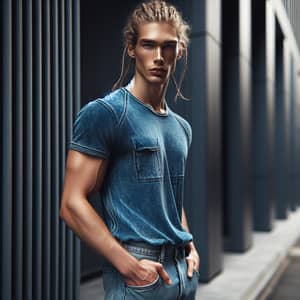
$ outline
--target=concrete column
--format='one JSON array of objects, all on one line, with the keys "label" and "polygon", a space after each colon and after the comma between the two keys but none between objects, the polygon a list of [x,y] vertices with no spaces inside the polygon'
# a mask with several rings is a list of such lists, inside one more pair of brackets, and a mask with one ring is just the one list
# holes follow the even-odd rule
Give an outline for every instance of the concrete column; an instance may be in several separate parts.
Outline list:
[{"label": "concrete column", "polygon": [[224,177],[224,201],[225,249],[232,251],[244,251],[252,245],[252,206],[251,183],[251,142],[251,62],[251,1],[243,0],[235,0],[224,6],[222,27],[223,32],[223,117]]},{"label": "concrete column", "polygon": [[295,111],[298,117],[296,119],[296,131],[295,135],[296,139],[296,193],[297,205],[300,206],[300,116],[300,69],[299,65],[297,69],[296,86],[295,109]]},{"label": "concrete column", "polygon": [[295,124],[297,116],[295,108],[295,100],[296,92],[295,81],[297,75],[295,71],[295,60],[293,55],[291,52],[290,61],[290,79],[289,86],[290,90],[289,105],[288,110],[289,108],[288,124],[286,125],[290,128],[288,137],[289,151],[289,165],[288,170],[289,174],[288,179],[289,200],[291,211],[295,211],[297,207],[296,188],[296,128]]},{"label": "concrete column", "polygon": [[276,94],[275,117],[275,132],[274,136],[275,140],[274,148],[275,152],[274,169],[274,188],[276,203],[276,213],[278,219],[287,219],[289,202],[288,179],[288,136],[289,128],[287,128],[289,95],[289,56],[288,43],[277,35],[276,50]]},{"label": "concrete column", "polygon": [[[273,124],[272,120],[274,95],[274,68],[275,38],[274,40],[275,23],[274,16],[268,4],[263,1],[257,0],[252,0],[252,19],[253,21],[252,26],[253,30],[252,55],[253,59],[252,68],[253,73],[252,78],[253,87],[252,105],[252,151],[253,167],[252,171],[253,191],[253,225],[255,230],[264,231],[272,230],[275,210],[271,182],[271,161],[272,155],[270,155],[272,147],[272,128]],[[255,18],[259,14],[261,18]]]}]

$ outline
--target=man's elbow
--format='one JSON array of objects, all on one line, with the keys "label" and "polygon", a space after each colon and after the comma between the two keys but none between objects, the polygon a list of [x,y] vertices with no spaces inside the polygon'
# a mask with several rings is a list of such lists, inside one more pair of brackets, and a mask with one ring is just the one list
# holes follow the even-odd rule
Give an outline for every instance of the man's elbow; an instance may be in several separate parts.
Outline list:
[{"label": "man's elbow", "polygon": [[61,219],[65,221],[66,217],[66,210],[67,210],[66,206],[62,204],[59,211],[59,215]]},{"label": "man's elbow", "polygon": [[61,200],[61,204],[59,212],[59,216],[68,224],[70,220],[71,219],[76,218],[80,213],[83,207],[83,197],[78,197],[78,195],[68,195],[64,194]]},{"label": "man's elbow", "polygon": [[59,212],[59,215],[61,219],[64,219],[65,213],[65,207],[61,205]]},{"label": "man's elbow", "polygon": [[70,201],[65,197],[63,197],[61,201],[61,205],[60,207],[59,214],[60,218],[64,220],[66,223],[68,219],[68,217],[70,214],[71,209],[70,206]]}]

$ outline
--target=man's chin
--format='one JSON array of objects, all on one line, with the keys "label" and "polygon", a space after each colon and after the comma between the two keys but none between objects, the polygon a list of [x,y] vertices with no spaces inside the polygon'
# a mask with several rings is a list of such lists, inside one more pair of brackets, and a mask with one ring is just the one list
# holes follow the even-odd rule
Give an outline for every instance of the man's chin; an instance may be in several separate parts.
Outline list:
[{"label": "man's chin", "polygon": [[155,83],[159,84],[163,84],[167,82],[168,80],[168,78],[164,76],[164,77],[155,76],[151,76],[148,80],[150,84],[151,83],[155,84]]}]

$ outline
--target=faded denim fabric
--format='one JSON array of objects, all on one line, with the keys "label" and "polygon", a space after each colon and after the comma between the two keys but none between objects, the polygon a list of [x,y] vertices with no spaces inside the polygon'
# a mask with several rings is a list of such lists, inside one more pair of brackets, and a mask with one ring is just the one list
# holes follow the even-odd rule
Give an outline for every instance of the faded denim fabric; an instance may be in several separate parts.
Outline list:
[{"label": "faded denim fabric", "polygon": [[172,281],[172,285],[167,285],[159,275],[154,282],[141,286],[135,286],[127,285],[122,275],[112,266],[108,263],[103,269],[103,281],[105,292],[105,300],[117,300],[121,299],[126,300],[152,300],[156,299],[171,300],[179,299],[182,300],[194,300],[195,298],[198,285],[199,274],[195,269],[192,278],[187,278],[187,266],[184,249],[171,247],[170,245],[164,245],[160,250],[154,249],[149,246],[131,243],[128,245],[124,245],[130,254],[139,260],[144,259],[160,262],[168,274]]},{"label": "faded denim fabric", "polygon": [[181,212],[183,201],[183,191],[185,167],[188,151],[191,141],[191,127],[185,120],[166,106],[166,113],[160,114],[154,111],[150,105],[145,104],[136,98],[125,88],[121,88],[100,99],[94,100],[85,105],[78,114],[75,121],[73,131],[73,137],[69,148],[75,150],[110,161],[108,171],[100,191],[105,221],[111,232],[116,238],[122,241],[134,240],[147,242],[152,245],[159,245],[167,243],[176,245],[185,244],[192,239],[192,235],[183,229],[181,223]]}]

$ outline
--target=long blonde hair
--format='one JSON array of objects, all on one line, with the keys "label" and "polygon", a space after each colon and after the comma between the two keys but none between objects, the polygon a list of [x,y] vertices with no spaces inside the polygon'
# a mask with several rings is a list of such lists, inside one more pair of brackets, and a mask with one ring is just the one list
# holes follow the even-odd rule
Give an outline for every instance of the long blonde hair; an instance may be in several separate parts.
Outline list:
[{"label": "long blonde hair", "polygon": [[121,73],[119,78],[113,86],[112,90],[116,90],[122,86],[126,77],[131,67],[134,63],[134,59],[127,55],[128,44],[135,46],[138,39],[138,25],[147,22],[167,22],[171,24],[175,27],[182,50],[182,54],[184,61],[183,69],[178,84],[173,73],[171,76],[171,80],[175,86],[176,92],[175,101],[179,95],[180,98],[186,99],[182,94],[181,87],[187,67],[187,58],[188,56],[187,49],[189,42],[188,34],[190,30],[190,26],[184,21],[180,13],[176,8],[176,7],[164,1],[158,0],[151,0],[146,2],[143,2],[137,6],[129,17],[123,32],[124,46],[122,57],[121,69]]}]

